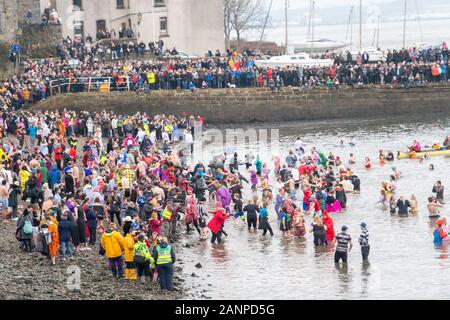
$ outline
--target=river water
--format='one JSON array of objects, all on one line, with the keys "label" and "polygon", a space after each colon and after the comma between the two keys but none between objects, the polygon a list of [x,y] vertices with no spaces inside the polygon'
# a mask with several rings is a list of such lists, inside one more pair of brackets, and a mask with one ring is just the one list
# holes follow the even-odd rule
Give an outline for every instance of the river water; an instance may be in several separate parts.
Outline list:
[{"label": "river water", "polygon": [[[450,132],[450,118],[441,119],[430,117],[416,117],[370,120],[335,121],[279,124],[270,124],[268,128],[280,128],[280,153],[284,155],[298,137],[326,152],[333,151],[347,162],[349,153],[353,152],[359,161],[351,167],[361,180],[361,195],[348,195],[348,208],[344,213],[331,214],[337,231],[344,224],[348,226],[354,243],[354,248],[349,255],[348,268],[336,268],[333,261],[333,248],[314,248],[312,234],[307,234],[306,239],[295,239],[281,235],[273,208],[271,212],[271,224],[275,233],[273,237],[261,235],[261,231],[250,233],[242,222],[226,221],[225,228],[229,235],[220,245],[212,245],[209,240],[182,250],[183,270],[186,287],[194,287],[187,293],[187,298],[240,299],[433,299],[449,297],[446,283],[449,279],[450,264],[448,248],[435,249],[432,240],[433,224],[427,216],[426,203],[434,182],[439,179],[448,187],[450,179],[449,158],[435,157],[421,164],[416,160],[396,160],[391,164],[381,167],[376,161],[379,149],[403,150],[415,137],[424,144],[439,141]],[[398,182],[397,195],[403,194],[408,197],[415,194],[419,202],[419,214],[403,218],[392,216],[378,204],[380,182],[388,178],[391,172],[391,165],[397,166],[404,175]],[[358,241],[360,221],[365,221],[369,227],[371,250],[368,266],[362,263]],[[355,136],[356,146],[341,148],[336,146],[341,138],[347,141],[350,136]],[[370,171],[363,168],[363,161],[366,156],[370,157],[374,166]],[[198,244],[198,234],[191,234],[187,241]],[[428,171],[428,165],[434,163],[435,171]],[[271,149],[263,143],[268,155]],[[199,262],[203,266],[199,269],[194,266]],[[247,199],[249,186],[245,185]],[[306,217],[309,226],[312,217]],[[301,199],[301,191],[296,198]],[[267,126],[258,124],[261,129]],[[212,154],[219,151],[211,149]],[[446,213],[447,207],[440,211]],[[249,175],[243,168],[244,175]],[[198,276],[192,277],[193,272]]]},{"label": "river water", "polygon": [[[450,27],[449,19],[430,20],[422,20],[420,25],[417,21],[408,21],[405,36],[406,44],[409,48],[413,43],[426,42],[432,45],[440,45],[443,40],[450,42]],[[334,40],[345,41],[354,43],[347,49],[357,50],[359,45],[359,24],[354,24],[352,36],[348,30],[348,25],[344,24],[334,25],[328,25],[327,24],[314,26],[314,38],[326,38]],[[403,42],[403,21],[380,22],[380,28],[379,47],[383,49],[401,49]],[[378,26],[376,20],[375,22],[362,24],[362,44],[364,48],[376,46],[376,38],[374,34]],[[307,37],[308,26],[293,26],[289,28],[289,43],[292,45],[298,42],[304,41]],[[264,39],[268,41],[273,41],[279,44],[284,42],[285,30],[283,26],[274,28],[268,28]],[[254,32],[247,35],[251,39],[259,39],[260,34]]]}]

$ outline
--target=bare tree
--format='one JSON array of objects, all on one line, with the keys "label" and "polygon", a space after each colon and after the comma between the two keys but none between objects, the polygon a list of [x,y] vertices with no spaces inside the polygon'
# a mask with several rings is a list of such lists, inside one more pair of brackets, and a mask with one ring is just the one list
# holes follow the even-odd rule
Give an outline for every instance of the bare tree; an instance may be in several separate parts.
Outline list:
[{"label": "bare tree", "polygon": [[260,29],[263,27],[265,18],[264,0],[224,0],[224,13],[225,33],[227,48],[229,47],[229,41],[232,30],[236,33],[237,43],[237,49],[239,49],[240,40],[243,32],[251,30]]},{"label": "bare tree", "polygon": [[231,22],[231,12],[232,2],[234,2],[234,0],[223,0],[224,6],[224,25],[225,39],[225,43],[226,49],[230,49],[230,41],[231,33],[233,29]]}]

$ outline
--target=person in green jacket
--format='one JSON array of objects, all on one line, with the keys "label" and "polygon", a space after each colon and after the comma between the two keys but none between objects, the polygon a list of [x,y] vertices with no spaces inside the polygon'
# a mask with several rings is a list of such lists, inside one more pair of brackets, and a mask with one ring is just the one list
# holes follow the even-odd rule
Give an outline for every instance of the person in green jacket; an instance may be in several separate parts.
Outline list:
[{"label": "person in green jacket", "polygon": [[161,237],[159,244],[155,246],[153,255],[155,262],[158,274],[161,290],[166,290],[173,291],[173,264],[176,260],[175,253],[171,245],[168,244],[166,237]]},{"label": "person in green jacket", "polygon": [[147,278],[149,283],[151,282],[152,274],[150,266],[151,262],[153,258],[150,253],[149,249],[145,241],[145,234],[139,234],[137,242],[134,247],[134,262],[137,274],[137,278],[136,285],[139,285],[139,282],[144,285],[145,285]]},{"label": "person in green jacket", "polygon": [[259,156],[258,154],[255,162],[255,164],[258,176],[259,175],[261,175],[262,170],[262,166],[263,164],[259,157]]},{"label": "person in green jacket", "polygon": [[49,183],[49,174],[48,170],[45,165],[44,161],[41,160],[40,163],[40,172],[42,176],[40,184],[40,190],[42,190],[42,186],[46,183]]}]

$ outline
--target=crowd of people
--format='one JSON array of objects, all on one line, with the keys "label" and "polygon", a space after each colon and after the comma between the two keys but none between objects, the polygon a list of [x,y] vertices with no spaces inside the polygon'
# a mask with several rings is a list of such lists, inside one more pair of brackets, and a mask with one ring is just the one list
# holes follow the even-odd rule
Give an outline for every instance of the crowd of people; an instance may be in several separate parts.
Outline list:
[{"label": "crowd of people", "polygon": [[[17,222],[16,236],[23,251],[31,254],[36,251],[48,256],[52,265],[96,248],[108,259],[113,276],[142,284],[159,279],[161,289],[172,290],[173,264],[177,260],[171,243],[176,243],[184,234],[179,225],[184,225],[188,234],[195,228],[203,241],[210,230],[212,243],[222,243],[226,219],[245,219],[249,230],[259,228],[265,236],[268,232],[273,236],[270,214],[273,205],[283,236],[305,237],[308,228],[313,235],[315,245],[329,245],[338,241],[336,259],[347,260],[343,252],[351,240],[344,230],[335,236],[331,213],[345,210],[347,203],[346,192],[359,192],[359,178],[331,154],[327,157],[313,148],[307,155],[301,146],[294,151],[290,150],[283,165],[279,156],[273,157],[275,185],[270,184],[268,165],[250,153],[245,156],[246,172],[238,167],[244,165],[237,153],[232,151],[213,157],[207,165],[192,162],[194,120],[204,124],[203,117],[148,116],[144,114],[121,116],[110,113],[45,112],[9,111],[1,115],[0,130],[2,145],[0,152],[0,201],[4,223]],[[246,204],[244,182],[251,182],[252,195]],[[361,246],[368,246],[368,234],[366,224],[362,223],[363,230]],[[302,205],[296,204],[299,189],[303,195]],[[305,216],[312,216],[311,227],[306,226]],[[367,259],[368,252],[365,248],[362,258]]]},{"label": "crowd of people", "polygon": [[[123,278],[140,286],[158,280],[162,290],[173,290],[173,265],[176,261],[175,244],[197,232],[199,241],[205,241],[210,234],[210,242],[220,244],[228,235],[226,222],[246,223],[248,232],[261,232],[262,236],[276,236],[307,239],[310,232],[313,246],[335,247],[334,261],[346,263],[354,244],[345,224],[338,233],[332,217],[349,207],[348,193],[359,194],[362,183],[352,167],[356,158],[351,154],[347,161],[331,152],[325,153],[315,147],[307,146],[299,138],[285,156],[276,154],[270,159],[263,159],[253,153],[239,154],[233,146],[227,146],[224,153],[211,155],[209,163],[193,162],[195,121],[205,124],[203,117],[136,114],[132,116],[123,116],[112,113],[16,111],[4,111],[0,118],[0,137],[3,145],[0,151],[0,207],[5,225],[15,220],[17,238],[23,251],[32,254],[40,253],[49,257],[50,266],[83,254],[87,250],[96,250],[108,260],[112,275],[116,278]],[[382,183],[381,199],[392,212],[401,215],[416,214],[418,209],[417,199],[395,198],[396,182],[403,174],[393,166],[390,181]],[[430,198],[428,206],[430,217],[437,218],[434,243],[440,244],[448,237],[446,219],[438,214],[444,195],[444,185],[439,181],[432,187],[436,197]],[[370,250],[368,224],[362,220],[358,240],[363,261],[367,264]],[[383,165],[392,160],[391,153],[380,150],[379,165]],[[362,167],[371,171],[372,165],[368,157]],[[353,138],[348,145],[355,145]]]},{"label": "crowd of people", "polygon": [[[88,36],[86,40],[79,38],[72,39],[68,37],[56,48],[56,54],[61,60],[45,59],[37,61],[22,61],[23,72],[10,79],[3,80],[0,84],[1,105],[5,100],[17,109],[31,102],[41,101],[51,94],[50,83],[56,80],[56,85],[63,93],[68,91],[67,82],[70,78],[74,85],[69,89],[73,92],[87,91],[88,77],[102,77],[111,78],[111,90],[118,90],[122,89],[147,92],[151,90],[194,90],[204,88],[270,87],[274,90],[280,90],[285,86],[299,86],[303,88],[325,87],[336,88],[343,86],[361,86],[373,84],[382,84],[410,86],[417,86],[427,82],[448,82],[448,46],[443,42],[441,48],[409,49],[388,51],[386,62],[370,62],[368,55],[362,52],[354,62],[349,52],[337,53],[327,52],[323,57],[332,58],[336,62],[330,67],[303,67],[299,66],[268,68],[258,66],[257,59],[249,50],[241,53],[228,50],[224,53],[210,51],[203,57],[195,59],[171,59],[157,58],[153,60],[145,61],[140,58],[147,50],[160,53],[177,54],[176,48],[166,50],[162,41],[146,45],[142,42],[118,43],[111,41],[108,45],[101,42],[92,42],[92,37]],[[109,53],[113,61],[108,62],[106,58]],[[12,50],[13,56],[17,56],[17,50]]]},{"label": "crowd of people", "polygon": [[[25,252],[37,251],[49,257],[53,266],[59,261],[98,247],[99,253],[107,256],[114,277],[145,283],[159,279],[161,289],[172,290],[173,264],[176,259],[174,250],[165,235],[172,241],[176,234],[176,210],[167,215],[168,210],[182,201],[188,175],[184,168],[192,139],[194,117],[156,116],[152,118],[142,113],[127,117],[107,113],[39,112],[4,112],[1,116],[1,175],[0,200],[4,223],[17,220],[16,236]],[[180,140],[184,141],[188,149],[171,152],[171,144]],[[197,121],[205,121],[200,116]],[[164,230],[168,227],[170,232]]]}]

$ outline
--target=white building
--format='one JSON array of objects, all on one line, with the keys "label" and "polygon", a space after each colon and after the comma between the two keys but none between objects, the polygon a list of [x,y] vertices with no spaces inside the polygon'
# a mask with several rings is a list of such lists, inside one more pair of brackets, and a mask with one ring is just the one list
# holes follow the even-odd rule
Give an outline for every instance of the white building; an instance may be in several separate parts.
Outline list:
[{"label": "white building", "polygon": [[[59,15],[63,22],[63,36],[73,37],[78,34],[85,36],[89,35],[96,39],[97,31],[102,30],[110,31],[114,29],[118,39],[120,30],[131,28],[138,41],[143,41],[147,44],[152,41],[163,40],[167,49],[174,46],[179,50],[198,55],[203,55],[209,50],[224,49],[224,29],[222,0],[50,0],[57,10]],[[80,8],[79,12],[76,8]]]}]

